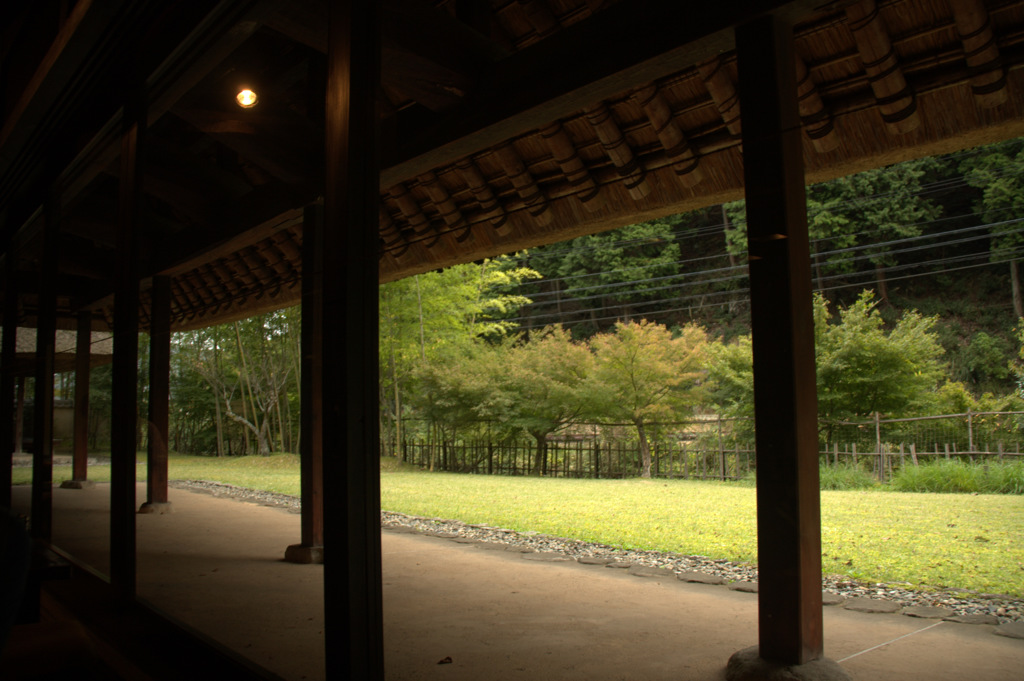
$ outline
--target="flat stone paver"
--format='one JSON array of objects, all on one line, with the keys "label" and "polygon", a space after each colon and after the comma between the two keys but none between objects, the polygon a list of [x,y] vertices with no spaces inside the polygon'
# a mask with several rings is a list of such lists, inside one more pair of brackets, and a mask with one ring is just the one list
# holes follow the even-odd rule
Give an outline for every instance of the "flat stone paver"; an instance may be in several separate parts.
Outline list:
[{"label": "flat stone paver", "polygon": [[577,558],[577,562],[586,565],[606,566],[610,563],[615,562],[615,559],[611,558],[598,557],[594,556],[582,556]]},{"label": "flat stone paver", "polygon": [[1017,639],[1024,639],[1024,622],[1010,622],[1012,623],[1001,624],[996,628],[994,633],[1001,636]]},{"label": "flat stone paver", "polygon": [[676,575],[673,570],[666,568],[651,567],[638,565],[634,565],[629,568],[628,573],[632,576],[670,579],[674,579]]},{"label": "flat stone paver", "polygon": [[838,606],[844,604],[847,600],[847,598],[838,594],[822,591],[822,602],[824,606]]},{"label": "flat stone paver", "polygon": [[902,607],[897,603],[883,600],[866,598],[853,598],[844,603],[843,608],[850,610],[867,613],[895,613],[900,611]]},{"label": "flat stone paver", "polygon": [[970,624],[975,625],[999,625],[999,620],[996,616],[986,613],[971,613],[973,614],[955,615],[945,618],[945,621],[956,623]]},{"label": "flat stone paver", "polygon": [[736,582],[729,585],[730,590],[748,593],[758,593],[759,587],[757,582]]},{"label": "flat stone paver", "polygon": [[935,606],[912,606],[903,609],[902,614],[911,617],[927,619],[943,619],[954,615],[953,609]]},{"label": "flat stone paver", "polygon": [[529,561],[548,562],[569,562],[571,559],[563,554],[556,552],[534,552],[532,553],[523,553],[522,558]]},{"label": "flat stone paver", "polygon": [[700,572],[690,571],[678,573],[677,577],[680,581],[711,585],[722,585],[726,583],[726,580],[720,576]]}]

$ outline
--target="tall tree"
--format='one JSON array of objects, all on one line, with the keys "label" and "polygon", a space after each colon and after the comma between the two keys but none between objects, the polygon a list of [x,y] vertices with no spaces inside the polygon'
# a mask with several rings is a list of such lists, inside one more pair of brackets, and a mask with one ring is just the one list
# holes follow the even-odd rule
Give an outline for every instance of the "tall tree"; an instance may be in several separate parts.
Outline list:
[{"label": "tall tree", "polygon": [[651,477],[651,454],[645,427],[652,421],[670,419],[697,404],[701,382],[706,373],[705,360],[708,342],[705,330],[697,325],[684,326],[675,337],[665,326],[642,320],[638,322],[617,323],[614,333],[601,334],[592,338],[590,343],[595,355],[595,365],[588,387],[598,413],[607,418],[627,420],[637,428],[643,477]]},{"label": "tall tree", "polygon": [[[888,303],[888,288],[885,270],[897,263],[893,245],[900,240],[919,236],[927,223],[941,215],[941,208],[925,195],[924,188],[927,179],[942,172],[945,166],[934,158],[924,158],[864,172],[809,187],[807,197],[809,235],[812,241],[812,256],[817,289],[826,289],[823,272],[852,273],[857,259],[864,259],[873,266],[879,298]],[[746,254],[746,223],[744,202],[738,201],[725,206],[731,222],[727,232],[727,247],[732,254]]]},{"label": "tall tree", "polygon": [[539,276],[535,271],[519,266],[513,258],[503,257],[476,264],[466,264],[385,284],[379,288],[380,312],[380,365],[382,410],[396,440],[401,441],[404,411],[414,397],[409,394],[414,374],[421,365],[438,362],[445,358],[461,358],[472,351],[472,346],[480,340],[498,341],[517,326],[511,320],[530,299],[514,292],[521,282]]},{"label": "tall tree", "polygon": [[589,401],[586,379],[593,366],[593,356],[585,344],[573,341],[569,331],[557,326],[532,334],[528,342],[521,338],[512,346],[502,366],[500,377],[500,388],[507,394],[511,421],[533,437],[537,445],[532,473],[536,476],[542,473],[547,452],[547,437],[580,419]]},{"label": "tall tree", "polygon": [[1004,262],[1008,264],[1011,279],[1011,293],[1015,314],[1018,319],[1024,317],[1024,298],[1022,298],[1019,265],[1024,238],[1021,228],[1021,221],[1024,217],[1024,138],[1017,138],[983,148],[961,162],[960,169],[969,185],[982,191],[977,203],[984,220],[988,223],[991,235],[990,252],[991,262]]},{"label": "tall tree", "polygon": [[558,313],[558,323],[569,310],[590,315],[593,332],[600,327],[602,318],[617,316],[621,321],[636,316],[636,309],[646,301],[664,298],[663,278],[679,273],[680,248],[675,233],[683,216],[670,216],[663,219],[626,226],[616,230],[577,238],[563,244],[531,251],[530,262],[552,280],[553,288],[532,295],[538,309],[544,304],[543,319],[551,321],[552,306]]},{"label": "tall tree", "polygon": [[862,417],[877,412],[893,416],[907,415],[935,389],[943,372],[940,360],[943,350],[931,328],[936,320],[913,311],[905,312],[890,330],[886,329],[871,291],[864,291],[854,304],[839,310],[838,321],[832,321],[827,301],[820,295],[815,295],[814,312],[819,414],[827,430],[831,422],[854,417]]}]

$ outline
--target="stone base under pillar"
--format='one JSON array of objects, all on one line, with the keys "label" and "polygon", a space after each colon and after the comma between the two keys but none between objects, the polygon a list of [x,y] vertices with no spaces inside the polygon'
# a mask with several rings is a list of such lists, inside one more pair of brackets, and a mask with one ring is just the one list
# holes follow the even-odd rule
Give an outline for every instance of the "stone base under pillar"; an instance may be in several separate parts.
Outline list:
[{"label": "stone base under pillar", "polygon": [[289,562],[303,564],[323,564],[323,546],[310,546],[299,544],[287,546],[285,556],[285,560]]},{"label": "stone base under pillar", "polygon": [[63,489],[91,489],[95,487],[96,483],[90,480],[63,480],[60,486]]},{"label": "stone base under pillar", "polygon": [[729,660],[726,671],[726,681],[852,681],[852,676],[835,661],[823,658],[800,665],[786,665],[762,659],[759,655],[759,648],[755,646],[736,652]]},{"label": "stone base under pillar", "polygon": [[172,512],[172,506],[171,502],[144,502],[137,512],[141,514],[168,514]]}]

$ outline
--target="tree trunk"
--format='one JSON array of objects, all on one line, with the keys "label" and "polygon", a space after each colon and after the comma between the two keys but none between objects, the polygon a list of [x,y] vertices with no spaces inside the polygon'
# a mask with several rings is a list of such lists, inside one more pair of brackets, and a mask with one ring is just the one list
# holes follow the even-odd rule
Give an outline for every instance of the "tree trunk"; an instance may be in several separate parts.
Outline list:
[{"label": "tree trunk", "polygon": [[414,275],[414,280],[416,285],[416,289],[418,309],[418,314],[421,356],[421,360],[425,362],[426,361],[425,350],[425,343],[424,322],[421,291],[418,276],[419,275]]},{"label": "tree trunk", "polygon": [[547,445],[546,434],[531,433],[535,438],[537,445],[535,453],[534,462],[531,472],[531,476],[541,476],[543,472],[544,461],[546,457],[547,449]]},{"label": "tree trunk", "polygon": [[1012,298],[1015,314],[1018,319],[1024,318],[1024,301],[1022,298],[1019,271],[1017,260],[1011,260],[1009,263],[1011,278],[1012,294]]},{"label": "tree trunk", "polygon": [[884,304],[888,305],[889,301],[885,271],[885,267],[879,264],[875,266],[877,285],[879,297],[879,301]]},{"label": "tree trunk", "polygon": [[642,420],[637,419],[633,421],[637,428],[639,439],[639,448],[641,456],[642,469],[641,478],[651,478],[651,474],[652,462],[650,449],[646,437],[644,425]]}]

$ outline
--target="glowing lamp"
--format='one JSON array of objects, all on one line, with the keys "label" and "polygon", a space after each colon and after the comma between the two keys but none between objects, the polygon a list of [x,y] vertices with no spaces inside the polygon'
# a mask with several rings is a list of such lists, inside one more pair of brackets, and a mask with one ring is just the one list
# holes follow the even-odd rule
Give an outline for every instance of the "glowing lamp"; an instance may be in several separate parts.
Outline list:
[{"label": "glowing lamp", "polygon": [[252,90],[247,88],[240,90],[236,96],[236,100],[239,106],[243,108],[250,108],[256,105],[258,101],[257,94]]}]

